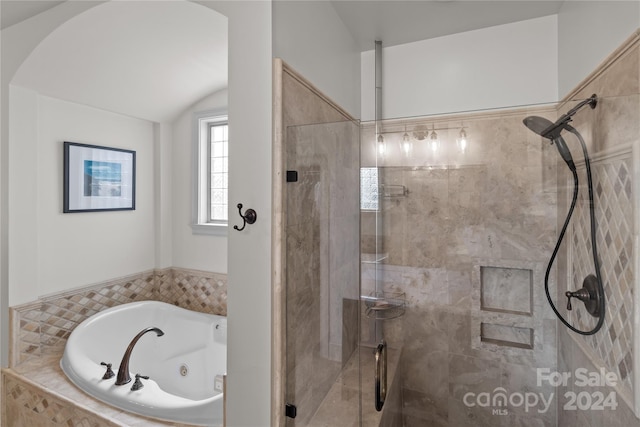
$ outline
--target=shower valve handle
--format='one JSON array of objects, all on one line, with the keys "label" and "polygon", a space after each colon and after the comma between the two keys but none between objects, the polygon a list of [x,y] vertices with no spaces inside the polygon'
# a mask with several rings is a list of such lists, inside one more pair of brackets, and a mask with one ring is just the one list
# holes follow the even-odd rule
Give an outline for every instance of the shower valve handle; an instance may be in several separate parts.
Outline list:
[{"label": "shower valve handle", "polygon": [[594,317],[599,317],[604,314],[603,309],[605,295],[599,291],[600,288],[597,277],[591,274],[584,279],[582,288],[574,292],[568,291],[564,294],[568,297],[567,310],[571,310],[571,298],[576,298],[583,302],[588,313]]},{"label": "shower valve handle", "polygon": [[587,289],[583,288],[579,290],[574,292],[568,291],[564,294],[568,297],[567,304],[567,310],[571,311],[572,310],[571,299],[572,297],[580,300],[586,303],[592,299],[591,295]]}]

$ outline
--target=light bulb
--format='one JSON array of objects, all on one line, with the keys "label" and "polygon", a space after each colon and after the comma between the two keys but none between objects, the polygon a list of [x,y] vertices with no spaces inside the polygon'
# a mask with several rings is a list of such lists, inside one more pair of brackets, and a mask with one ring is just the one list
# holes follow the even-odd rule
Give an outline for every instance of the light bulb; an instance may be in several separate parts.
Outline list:
[{"label": "light bulb", "polygon": [[404,135],[403,136],[403,141],[401,146],[404,153],[407,158],[411,154],[413,147],[409,134],[405,131]]},{"label": "light bulb", "polygon": [[378,144],[378,151],[379,155],[384,156],[386,150],[386,146],[383,135],[381,134],[379,134],[377,138]]},{"label": "light bulb", "polygon": [[458,148],[459,148],[462,153],[465,153],[468,146],[467,136],[466,132],[463,127],[460,131],[459,137],[457,141]]},{"label": "light bulb", "polygon": [[440,142],[437,133],[433,130],[430,136],[430,146],[433,152],[435,152],[439,149],[440,145]]}]

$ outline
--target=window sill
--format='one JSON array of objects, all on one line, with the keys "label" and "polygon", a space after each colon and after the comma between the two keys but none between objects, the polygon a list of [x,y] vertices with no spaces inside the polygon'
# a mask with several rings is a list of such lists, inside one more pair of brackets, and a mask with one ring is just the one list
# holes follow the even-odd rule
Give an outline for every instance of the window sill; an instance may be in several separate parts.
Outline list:
[{"label": "window sill", "polygon": [[228,233],[228,225],[224,224],[191,224],[192,234],[197,235],[209,235],[222,236],[227,237]]}]

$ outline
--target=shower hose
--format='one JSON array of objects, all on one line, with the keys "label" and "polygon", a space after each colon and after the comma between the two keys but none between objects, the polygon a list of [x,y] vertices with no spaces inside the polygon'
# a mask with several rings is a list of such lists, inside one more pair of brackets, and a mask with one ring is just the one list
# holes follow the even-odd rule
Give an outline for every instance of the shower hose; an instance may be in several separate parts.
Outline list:
[{"label": "shower hose", "polygon": [[596,224],[594,208],[594,202],[592,178],[590,162],[586,145],[582,137],[576,129],[569,125],[565,125],[565,129],[574,134],[578,139],[582,147],[585,161],[585,166],[588,184],[589,205],[590,219],[591,246],[593,257],[593,262],[596,274],[597,284],[597,291],[601,296],[599,310],[600,314],[596,325],[593,329],[586,331],[579,330],[567,322],[567,320],[560,314],[552,300],[549,289],[549,277],[551,269],[563,240],[577,202],[578,190],[578,175],[575,167],[571,169],[573,175],[574,185],[573,195],[571,205],[546,270],[544,282],[545,292],[549,303],[552,309],[561,322],[571,330],[582,335],[592,335],[599,331],[603,325],[605,312],[605,297],[600,270],[596,240]]}]

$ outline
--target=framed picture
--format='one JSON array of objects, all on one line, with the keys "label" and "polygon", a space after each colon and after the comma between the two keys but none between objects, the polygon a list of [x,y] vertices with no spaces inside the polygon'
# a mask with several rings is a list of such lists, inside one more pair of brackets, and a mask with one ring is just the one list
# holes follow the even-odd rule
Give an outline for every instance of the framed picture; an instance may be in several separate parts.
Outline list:
[{"label": "framed picture", "polygon": [[114,210],[135,210],[135,179],[136,155],[135,151],[91,145],[64,141],[64,204],[63,213],[88,212]]}]

